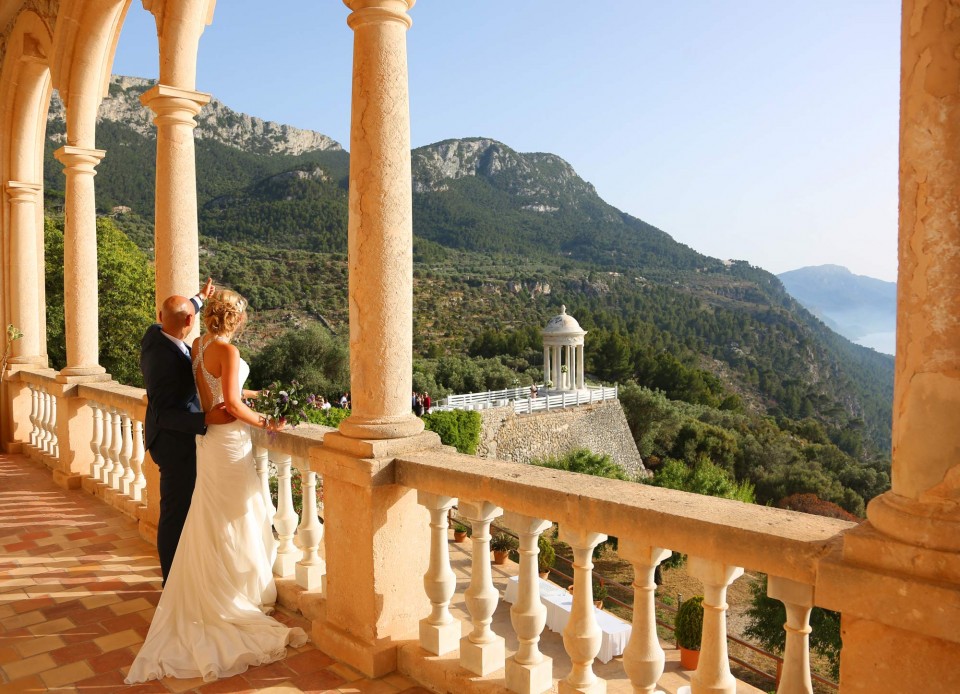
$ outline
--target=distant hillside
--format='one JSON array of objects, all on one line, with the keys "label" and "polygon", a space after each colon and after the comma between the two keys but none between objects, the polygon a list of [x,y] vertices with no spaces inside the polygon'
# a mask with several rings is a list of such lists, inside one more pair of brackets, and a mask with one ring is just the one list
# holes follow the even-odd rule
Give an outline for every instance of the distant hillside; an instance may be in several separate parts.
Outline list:
[{"label": "distant hillside", "polygon": [[[520,152],[490,138],[465,138],[420,147],[413,152],[415,292],[414,343],[419,356],[482,354],[486,330],[501,335],[539,328],[565,303],[589,331],[588,367],[596,378],[658,387],[673,398],[801,421],[816,419],[850,455],[889,451],[892,391],[892,359],[853,344],[829,330],[788,295],[774,275],[746,263],[709,258],[672,239],[667,233],[612,207],[558,155]],[[323,135],[262,122],[218,104],[197,128],[197,183],[201,240],[201,270],[246,294],[265,317],[247,333],[253,347],[291,326],[319,319],[345,335],[347,308],[346,228],[348,154]],[[96,178],[98,208],[106,214],[119,204],[133,209],[117,216],[117,222],[136,243],[151,252],[156,137],[137,99],[148,82],[116,77],[97,132],[97,145],[107,151]],[[45,171],[47,206],[55,211],[62,198],[63,168],[51,157],[65,130],[61,112],[52,108]],[[513,369],[537,368],[536,357],[515,356]],[[871,450],[860,451],[861,430]]]},{"label": "distant hillside", "polygon": [[778,275],[788,292],[810,311],[837,332],[855,342],[887,354],[893,354],[895,349],[896,301],[896,283],[854,274],[844,267],[835,265],[821,265],[801,268]]}]

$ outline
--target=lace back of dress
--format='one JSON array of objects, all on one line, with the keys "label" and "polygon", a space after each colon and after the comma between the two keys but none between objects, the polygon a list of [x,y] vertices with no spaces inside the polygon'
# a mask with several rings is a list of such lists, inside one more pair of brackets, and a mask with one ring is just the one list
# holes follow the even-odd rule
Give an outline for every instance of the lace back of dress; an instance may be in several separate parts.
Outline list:
[{"label": "lace back of dress", "polygon": [[212,399],[211,408],[216,406],[224,401],[221,382],[219,378],[215,377],[206,369],[204,361],[204,353],[209,340],[205,341],[201,339],[197,357],[199,364],[199,370],[210,393]]}]

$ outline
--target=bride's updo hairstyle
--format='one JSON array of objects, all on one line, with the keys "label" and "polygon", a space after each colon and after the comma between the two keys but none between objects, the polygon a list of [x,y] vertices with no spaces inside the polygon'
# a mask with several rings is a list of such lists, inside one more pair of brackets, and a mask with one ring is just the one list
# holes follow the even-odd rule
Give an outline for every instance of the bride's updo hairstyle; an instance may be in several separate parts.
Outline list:
[{"label": "bride's updo hairstyle", "polygon": [[248,303],[245,298],[233,291],[224,289],[216,291],[213,296],[208,299],[203,308],[205,328],[215,336],[233,335],[243,324]]}]

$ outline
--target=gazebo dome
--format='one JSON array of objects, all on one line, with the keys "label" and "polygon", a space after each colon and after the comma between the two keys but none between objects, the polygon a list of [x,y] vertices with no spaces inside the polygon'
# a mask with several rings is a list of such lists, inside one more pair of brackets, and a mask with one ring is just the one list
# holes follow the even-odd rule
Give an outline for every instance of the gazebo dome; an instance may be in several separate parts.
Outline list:
[{"label": "gazebo dome", "polygon": [[544,329],[544,334],[559,335],[580,335],[585,333],[575,318],[566,313],[566,307],[561,305],[561,313],[550,319]]}]

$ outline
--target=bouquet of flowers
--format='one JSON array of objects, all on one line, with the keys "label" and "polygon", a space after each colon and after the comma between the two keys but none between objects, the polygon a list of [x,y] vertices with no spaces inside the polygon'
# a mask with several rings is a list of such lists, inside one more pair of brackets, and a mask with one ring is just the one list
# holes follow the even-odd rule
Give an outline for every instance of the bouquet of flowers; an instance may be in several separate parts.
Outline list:
[{"label": "bouquet of flowers", "polygon": [[296,380],[285,386],[276,381],[259,391],[259,395],[248,404],[252,409],[266,416],[268,422],[282,420],[292,428],[307,420],[306,408],[314,406],[315,396],[303,394],[299,383]]}]

